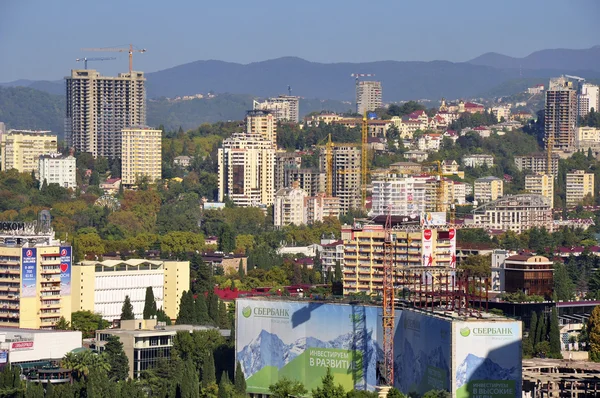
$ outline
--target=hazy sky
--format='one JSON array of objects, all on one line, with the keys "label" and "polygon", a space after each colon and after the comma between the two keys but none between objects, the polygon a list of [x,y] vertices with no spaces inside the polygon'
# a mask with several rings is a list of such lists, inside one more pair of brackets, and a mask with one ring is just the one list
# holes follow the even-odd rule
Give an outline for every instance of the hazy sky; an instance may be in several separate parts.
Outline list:
[{"label": "hazy sky", "polygon": [[254,1],[228,0],[104,0],[100,1],[48,0],[0,0],[0,82],[24,79],[60,79],[79,66],[74,59],[86,56],[116,56],[118,60],[95,63],[93,67],[108,74],[127,70],[127,54],[83,53],[80,48],[134,45],[149,50],[145,54],[134,56],[134,69],[150,72],[197,60],[214,59],[246,63],[286,56],[296,56],[319,62],[395,60],[436,60],[465,61],[487,52],[494,51],[513,56],[524,56],[534,51],[549,48],[587,48],[600,43],[600,2],[596,0],[507,0],[492,2],[477,0],[448,0],[444,1],[386,0],[357,1],[353,0],[258,0]]}]

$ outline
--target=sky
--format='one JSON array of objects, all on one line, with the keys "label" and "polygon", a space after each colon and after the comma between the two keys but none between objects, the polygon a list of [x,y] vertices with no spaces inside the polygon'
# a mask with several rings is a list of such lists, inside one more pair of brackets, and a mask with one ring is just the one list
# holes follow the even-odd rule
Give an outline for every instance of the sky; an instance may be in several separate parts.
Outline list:
[{"label": "sky", "polygon": [[247,63],[287,56],[295,56],[317,62],[363,62],[383,60],[414,61],[446,60],[457,62],[467,61],[489,51],[519,57],[547,48],[587,48],[600,44],[600,2],[596,0],[507,0],[492,2],[477,0],[432,1],[386,0],[359,1],[355,0],[264,0],[260,1],[222,0],[215,1],[197,0],[105,0],[99,1],[49,0],[0,0],[0,83],[19,79],[58,80],[69,74],[71,69],[84,66],[75,62],[76,58],[116,56],[117,60],[88,64],[106,74],[128,71],[127,53],[82,52],[81,48],[127,46],[130,42],[137,48],[148,49],[145,54],[134,54],[134,69],[151,72],[194,61],[211,59]]}]

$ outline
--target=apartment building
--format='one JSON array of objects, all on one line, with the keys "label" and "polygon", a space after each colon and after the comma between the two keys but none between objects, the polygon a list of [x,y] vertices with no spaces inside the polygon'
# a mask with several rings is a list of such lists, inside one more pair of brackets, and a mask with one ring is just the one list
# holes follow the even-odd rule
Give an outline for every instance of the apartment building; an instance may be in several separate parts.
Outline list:
[{"label": "apartment building", "polygon": [[162,178],[162,131],[142,126],[126,128],[122,130],[121,170],[122,184],[129,187],[136,186],[142,179],[147,179],[149,183],[153,183]]},{"label": "apartment building", "polygon": [[488,168],[494,166],[494,160],[492,155],[482,154],[474,154],[470,155],[465,155],[462,160],[464,167],[481,167],[485,164]]},{"label": "apartment building", "polygon": [[247,112],[245,122],[246,134],[252,135],[253,134],[258,134],[271,143],[272,147],[276,149],[277,147],[277,120],[275,116],[272,112],[264,110],[253,110]]},{"label": "apartment building", "polygon": [[492,271],[494,283],[492,284],[493,291],[510,293],[523,292],[529,295],[538,295],[549,298],[552,294],[553,290],[553,262],[546,257],[542,256],[526,255],[518,254],[510,255],[507,251],[501,250],[494,250],[492,257]]},{"label": "apartment building", "polygon": [[70,155],[63,155],[59,153],[49,153],[51,154],[40,155],[38,163],[38,168],[36,174],[37,177],[40,182],[40,190],[44,184],[57,184],[62,187],[65,188],[75,189],[77,185],[76,180],[76,160],[74,156]]},{"label": "apartment building", "polygon": [[274,116],[276,121],[283,122],[288,122],[299,123],[299,97],[286,95],[281,95],[277,97],[269,98],[263,102],[253,101],[253,110],[263,110],[270,111]]},{"label": "apartment building", "polygon": [[38,172],[39,161],[39,157],[44,154],[57,152],[57,135],[50,135],[48,131],[14,130],[10,130],[0,136],[1,170],[6,171],[11,169],[15,169],[22,173]]},{"label": "apartment building", "polygon": [[290,169],[292,170],[296,170],[300,168],[302,163],[302,157],[300,153],[296,152],[291,152],[277,151],[275,154],[274,183],[274,187],[275,193],[282,188],[291,186],[291,182],[296,180],[291,180],[286,181],[286,171]]},{"label": "apartment building", "polygon": [[586,116],[593,109],[597,112],[599,111],[600,103],[600,88],[599,86],[587,83],[584,83],[581,87],[580,95],[579,93],[578,98],[578,112],[579,116]]},{"label": "apartment building", "polygon": [[[362,206],[361,199],[361,191],[362,187],[361,178],[361,150],[358,146],[341,144],[333,147],[332,154],[332,196],[339,198],[340,202],[340,211],[343,215],[351,209],[357,209]],[[326,171],[326,162],[325,151],[322,151],[320,158],[320,170]],[[329,182],[325,181],[326,185]]]},{"label": "apartment building", "polygon": [[[542,174],[547,173],[547,163],[548,157],[546,153],[537,153],[533,154],[518,156],[514,157],[515,164],[519,171],[530,171],[535,174],[536,173],[540,173]],[[552,175],[557,175],[558,171],[558,165],[560,157],[557,153],[552,153],[551,160],[552,163],[551,168]]]},{"label": "apartment building", "polygon": [[307,224],[313,224],[317,222],[323,222],[326,217],[340,218],[340,209],[339,198],[328,196],[324,193],[319,193],[319,194],[305,198],[304,206],[306,210]]},{"label": "apartment building", "polygon": [[[38,227],[33,223],[3,222],[0,234],[0,281],[0,326],[31,329],[52,329],[62,315],[67,321],[71,321],[71,274],[72,252],[70,246],[63,246],[43,232],[34,230]],[[41,237],[50,238],[44,243],[39,243],[34,246],[34,241]]]},{"label": "apartment building", "polygon": [[490,109],[491,113],[495,116],[498,121],[500,122],[503,117],[505,121],[506,121],[510,120],[511,114],[511,110],[510,106],[506,105],[502,105],[504,106],[499,106],[493,107]]},{"label": "apartment building", "polygon": [[595,196],[594,187],[594,173],[587,173],[583,170],[576,170],[566,174],[566,206],[571,207],[582,203],[584,199],[587,195]]},{"label": "apartment building", "polygon": [[426,188],[426,178],[411,177],[407,177],[397,174],[389,174],[383,178],[372,181],[372,206],[369,214],[373,216],[390,214],[396,216],[400,216],[414,214],[419,214],[427,211]]},{"label": "apartment building", "polygon": [[[367,294],[381,294],[383,289],[383,267],[385,231],[383,225],[368,225],[342,226],[342,238],[344,245],[343,285],[345,294],[363,292]],[[394,237],[392,250],[396,272],[412,267],[455,267],[456,237],[455,230],[426,229],[422,231],[410,232],[400,230],[394,231]],[[397,224],[398,217],[392,217],[392,223]]]},{"label": "apartment building", "polygon": [[143,72],[120,73],[117,77],[102,76],[96,70],[72,70],[70,76],[66,77],[66,103],[65,136],[68,145],[79,151],[91,153],[95,157],[100,156],[112,158],[121,157],[121,131],[132,126],[146,125],[146,103],[145,78]]},{"label": "apartment building", "polygon": [[479,225],[485,228],[505,231],[509,230],[519,233],[535,227],[539,228],[543,227],[550,231],[553,230],[553,221],[552,210],[550,203],[546,197],[540,195],[528,194],[523,194],[519,195],[506,195],[501,198],[478,207],[473,212],[473,216],[472,225],[478,226]]},{"label": "apartment building", "polygon": [[273,204],[274,186],[274,168],[275,150],[271,141],[267,140],[262,134],[254,133],[236,133],[223,141],[222,146],[218,151],[219,190],[218,188],[219,202],[223,202],[227,197],[239,206],[257,206],[264,205],[268,206]]},{"label": "apartment building", "polygon": [[545,105],[545,126],[544,124],[546,143],[551,136],[554,140],[553,150],[568,151],[574,148],[577,123],[578,107],[577,96],[577,92],[572,83],[568,79],[564,77],[550,79],[550,86],[546,92]]},{"label": "apartment building", "polygon": [[587,153],[590,148],[593,153],[597,155],[600,151],[600,129],[592,127],[578,127],[577,132],[575,143],[576,150],[582,150]]},{"label": "apartment building", "polygon": [[122,306],[126,295],[130,298],[136,319],[142,319],[146,291],[147,287],[152,287],[157,307],[162,308],[171,319],[176,319],[179,309],[179,304],[183,291],[189,290],[189,262],[139,259],[123,260],[85,261],[73,265],[72,312],[86,310],[101,314],[104,319],[111,321],[120,318]]},{"label": "apartment building", "polygon": [[339,263],[342,270],[344,266],[344,244],[343,240],[338,240],[333,237],[329,238],[322,238],[320,242],[321,250],[319,254],[322,264],[323,270],[329,272],[335,270],[336,263]]},{"label": "apartment building", "polygon": [[554,176],[546,174],[533,174],[525,176],[525,191],[532,194],[544,196],[548,199],[551,208],[555,207],[554,206]]},{"label": "apartment building", "polygon": [[499,178],[493,176],[489,176],[476,179],[474,183],[474,200],[480,203],[484,203],[488,202],[493,201],[503,196],[503,180]]},{"label": "apartment building", "polygon": [[310,197],[315,196],[326,191],[325,182],[326,178],[325,173],[315,169],[309,168],[289,168],[285,169],[284,182],[284,187],[290,187],[295,182],[299,182],[299,187],[307,192]]},{"label": "apartment building", "polygon": [[365,112],[374,110],[382,106],[382,86],[380,81],[359,81],[356,87],[356,95],[357,113],[364,115]]},{"label": "apartment building", "polygon": [[273,213],[274,215],[274,226],[279,228],[288,225],[302,225],[307,224],[307,215],[305,207],[305,200],[308,196],[307,192],[300,188],[298,183],[296,181],[291,188],[282,188],[275,193]]}]

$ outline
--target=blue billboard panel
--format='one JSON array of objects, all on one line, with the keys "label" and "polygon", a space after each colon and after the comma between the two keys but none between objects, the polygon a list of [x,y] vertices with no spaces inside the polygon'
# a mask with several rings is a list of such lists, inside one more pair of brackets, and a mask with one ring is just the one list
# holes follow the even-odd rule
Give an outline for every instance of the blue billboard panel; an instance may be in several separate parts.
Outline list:
[{"label": "blue billboard panel", "polygon": [[21,289],[21,297],[36,297],[37,289],[36,290],[37,280],[37,257],[36,248],[22,248],[22,252]]},{"label": "blue billboard panel", "polygon": [[60,269],[61,273],[60,276],[61,288],[60,292],[61,296],[71,295],[71,276],[72,258],[72,254],[71,247],[60,247]]},{"label": "blue billboard panel", "polygon": [[373,391],[377,381],[376,370],[378,358],[382,358],[382,350],[377,338],[381,331],[379,308],[370,306],[354,305],[327,304],[315,302],[297,302],[266,300],[238,299],[236,303],[236,359],[240,363],[246,379],[248,393],[268,393],[269,387],[283,377],[301,382],[309,391],[321,385],[321,379],[326,374],[327,368],[331,369],[336,384],[341,384],[347,391],[356,389]]},{"label": "blue billboard panel", "polygon": [[452,334],[451,321],[414,311],[396,311],[397,322],[394,337],[394,386],[406,394],[413,392],[421,394],[431,390],[440,390],[451,391],[451,354],[450,350]]}]

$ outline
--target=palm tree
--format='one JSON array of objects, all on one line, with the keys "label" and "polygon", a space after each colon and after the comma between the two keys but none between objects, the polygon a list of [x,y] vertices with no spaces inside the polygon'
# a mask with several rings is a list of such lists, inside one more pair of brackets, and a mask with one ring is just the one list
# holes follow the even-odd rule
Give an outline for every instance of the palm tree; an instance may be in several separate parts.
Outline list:
[{"label": "palm tree", "polygon": [[61,362],[61,367],[72,371],[76,379],[86,378],[91,372],[108,372],[110,369],[110,365],[104,353],[98,354],[89,350],[86,350],[79,353],[68,352],[63,358]]}]

